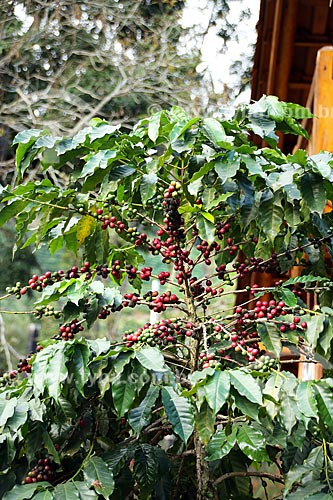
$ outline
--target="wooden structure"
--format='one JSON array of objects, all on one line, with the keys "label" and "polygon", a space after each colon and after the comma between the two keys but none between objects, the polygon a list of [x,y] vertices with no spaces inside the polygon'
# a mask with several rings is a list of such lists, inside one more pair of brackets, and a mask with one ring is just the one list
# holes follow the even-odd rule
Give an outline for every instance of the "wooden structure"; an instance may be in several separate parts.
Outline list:
[{"label": "wooden structure", "polygon": [[[312,109],[315,102],[315,111],[320,120],[316,121],[310,154],[323,149],[333,150],[333,134],[329,134],[331,138],[329,144],[328,141],[327,124],[333,132],[333,75],[332,71],[333,21],[333,6],[330,7],[330,0],[261,0],[260,14],[257,26],[258,36],[254,60],[251,98],[256,101],[264,94],[277,96],[284,101],[297,103]],[[290,152],[296,147],[297,138],[291,135],[281,138],[280,147],[285,152]],[[304,143],[297,146],[305,147]]]},{"label": "wooden structure", "polygon": [[[315,154],[323,150],[333,151],[333,8],[331,0],[261,0],[260,15],[257,26],[258,36],[254,60],[251,98],[256,101],[264,94],[278,96],[280,100],[297,103],[311,109],[316,116],[315,120],[303,120],[303,126],[309,131],[311,138],[310,143],[293,135],[280,136],[279,146],[286,154],[301,147],[307,149],[310,154]],[[302,378],[319,378],[323,372],[320,365],[299,363],[298,375]],[[291,365],[291,371],[297,372],[297,367]],[[332,203],[326,208],[331,210]],[[262,283],[263,277],[257,276]],[[285,355],[290,358],[290,352]]]}]

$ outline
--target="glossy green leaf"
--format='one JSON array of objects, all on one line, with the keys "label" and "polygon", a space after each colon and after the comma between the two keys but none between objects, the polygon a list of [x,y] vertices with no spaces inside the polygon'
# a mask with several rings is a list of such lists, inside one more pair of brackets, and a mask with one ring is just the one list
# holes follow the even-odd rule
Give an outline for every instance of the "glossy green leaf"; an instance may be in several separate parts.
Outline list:
[{"label": "glossy green leaf", "polygon": [[73,357],[73,371],[76,389],[84,396],[84,386],[89,379],[90,371],[88,367],[89,354],[89,350],[87,346],[83,344],[76,344],[75,347]]},{"label": "glossy green leaf", "polygon": [[228,160],[220,161],[216,162],[215,166],[215,170],[221,180],[223,185],[225,183],[227,179],[232,178],[235,176],[240,167],[240,158],[235,157],[237,158],[231,158]]},{"label": "glossy green leaf", "polygon": [[274,353],[278,357],[279,357],[282,349],[281,336],[279,331],[276,325],[268,322],[263,322],[257,321],[257,330],[262,342],[268,351]]},{"label": "glossy green leaf", "polygon": [[186,444],[194,429],[194,418],[192,406],[187,398],[179,396],[172,387],[162,387],[162,400],[167,417],[173,428],[173,430]]},{"label": "glossy green leaf", "polygon": [[78,492],[75,486],[72,482],[68,482],[61,484],[57,485],[53,493],[53,500],[78,500],[80,497]]},{"label": "glossy green leaf", "polygon": [[136,449],[134,456],[134,476],[140,488],[140,498],[148,499],[153,489],[158,477],[158,463],[156,459],[156,455],[154,447],[148,444],[142,444]]},{"label": "glossy green leaf", "polygon": [[283,120],[285,116],[285,107],[284,103],[279,101],[278,97],[270,95],[266,96],[267,112],[268,116],[274,120],[274,121],[279,122]]},{"label": "glossy green leaf", "polygon": [[211,408],[215,414],[219,411],[226,401],[228,397],[230,389],[230,380],[229,373],[225,371],[216,370],[213,376],[209,378],[206,382],[204,386],[205,396],[208,403]]},{"label": "glossy green leaf", "polygon": [[201,406],[199,413],[195,413],[195,427],[198,432],[201,442],[206,446],[214,433],[215,429],[215,423],[216,419],[215,414],[212,409],[208,405],[205,401]]},{"label": "glossy green leaf", "polygon": [[198,215],[197,222],[197,226],[199,231],[202,238],[210,243],[214,241],[215,233],[215,228],[212,222],[208,221],[203,215],[199,213]]},{"label": "glossy green leaf", "polygon": [[160,126],[161,120],[161,112],[158,112],[149,118],[148,125],[148,136],[154,143],[158,137],[159,133]]},{"label": "glossy green leaf", "polygon": [[4,225],[7,222],[11,219],[19,214],[30,202],[26,200],[18,199],[16,200],[15,200],[11,203],[6,205],[1,209],[0,214],[0,226]]},{"label": "glossy green leaf", "polygon": [[68,370],[66,365],[67,359],[64,349],[63,345],[59,344],[53,346],[53,350],[52,355],[48,360],[46,371],[46,375],[45,384],[48,389],[49,394],[56,400],[57,400],[61,393],[62,384],[65,380],[68,374]]},{"label": "glossy green leaf", "polygon": [[92,489],[88,488],[88,487],[85,482],[81,481],[74,481],[74,484],[79,494],[79,496],[80,500],[95,500],[98,498],[98,494]]},{"label": "glossy green leaf", "polygon": [[104,462],[101,457],[95,456],[94,457],[90,457],[83,470],[84,477],[87,485],[89,488],[93,487],[96,492],[100,495],[107,500],[114,490],[114,481],[112,473]]},{"label": "glossy green leaf", "polygon": [[333,407],[332,388],[329,388],[319,381],[319,382],[313,385],[318,409],[318,415],[320,419],[329,430],[333,434]]},{"label": "glossy green leaf", "polygon": [[282,288],[278,290],[278,294],[280,299],[285,302],[285,304],[289,307],[295,307],[297,304],[297,299],[294,293],[290,290],[286,288]]},{"label": "glossy green leaf", "polygon": [[33,496],[33,500],[52,500],[54,499],[53,492],[49,491],[50,490],[47,490],[40,492],[36,494]]},{"label": "glossy green leaf", "polygon": [[50,487],[51,485],[47,482],[39,482],[37,485],[36,483],[32,484],[16,485],[8,492],[3,496],[3,500],[24,500],[32,498],[37,488]]},{"label": "glossy green leaf", "polygon": [[210,461],[218,460],[224,457],[229,454],[229,453],[235,445],[237,436],[237,430],[238,430],[236,426],[233,426],[231,434],[227,435],[224,428],[220,431],[216,432],[206,447],[207,456],[207,460]]},{"label": "glossy green leaf", "polygon": [[240,448],[250,459],[258,462],[269,461],[269,457],[266,450],[266,442],[261,432],[255,429],[249,425],[240,425],[237,432],[237,442]]},{"label": "glossy green leaf", "polygon": [[226,141],[227,137],[224,129],[221,123],[217,120],[213,118],[205,118],[202,123],[203,130],[213,143],[217,144],[218,145],[223,145]]},{"label": "glossy green leaf", "polygon": [[150,347],[144,347],[136,351],[135,355],[141,365],[150,370],[161,372],[167,371],[168,369],[165,364],[163,355],[161,353],[158,349]]},{"label": "glossy green leaf", "polygon": [[113,380],[111,390],[112,388],[112,396],[115,408],[117,412],[120,417],[124,416],[128,411],[134,401],[136,393],[136,388],[133,381],[130,380],[130,370],[126,367],[124,371],[116,378]]},{"label": "glossy green leaf", "polygon": [[297,400],[297,404],[299,409],[306,417],[313,418],[317,419],[317,415],[318,413],[313,384],[313,381],[301,381],[298,386],[296,394]]},{"label": "glossy green leaf", "polygon": [[262,405],[262,393],[258,383],[250,374],[237,369],[229,371],[231,384],[239,393],[244,396],[250,401],[257,404]]},{"label": "glossy green leaf", "polygon": [[282,208],[277,202],[275,198],[271,193],[267,193],[262,198],[259,209],[260,216],[259,221],[260,226],[269,239],[273,242],[280,230],[281,226],[283,222],[284,216]]},{"label": "glossy green leaf", "polygon": [[143,205],[145,206],[148,200],[153,197],[156,191],[156,187],[158,179],[157,175],[155,173],[152,173],[148,174],[144,174],[141,181],[140,186],[141,197]]},{"label": "glossy green leaf", "polygon": [[0,427],[4,426],[9,418],[10,418],[14,415],[15,409],[18,403],[18,402],[17,398],[13,398],[9,400],[7,400],[2,397],[0,400]]},{"label": "glossy green leaf", "polygon": [[326,198],[327,200],[326,191],[322,179],[319,175],[311,174],[306,174],[302,177],[301,184],[301,191],[304,201],[309,209],[313,212],[317,212],[321,214],[326,204]]},{"label": "glossy green leaf", "polygon": [[150,386],[146,395],[139,406],[131,410],[129,414],[129,423],[136,433],[139,433],[143,428],[149,424],[152,417],[152,409],[159,395],[159,387],[155,386]]},{"label": "glossy green leaf", "polygon": [[324,330],[324,323],[325,319],[324,315],[318,314],[317,314],[313,316],[307,321],[306,338],[310,345],[314,348],[317,346],[318,340],[320,335]]}]

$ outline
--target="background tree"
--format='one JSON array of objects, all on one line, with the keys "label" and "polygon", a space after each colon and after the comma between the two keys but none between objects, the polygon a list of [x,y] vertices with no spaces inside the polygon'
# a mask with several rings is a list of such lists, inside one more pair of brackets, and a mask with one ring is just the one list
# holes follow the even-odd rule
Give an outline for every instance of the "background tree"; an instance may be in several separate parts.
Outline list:
[{"label": "background tree", "polygon": [[75,2],[64,0],[56,2],[47,2],[40,0],[13,1],[1,2],[0,11],[1,52],[0,71],[0,157],[3,183],[9,182],[14,168],[10,146],[14,134],[28,127],[47,128],[55,134],[75,134],[96,115],[118,124],[120,119],[124,126],[131,124],[141,115],[174,104],[178,104],[189,110],[199,111],[202,104],[207,108],[212,88],[210,80],[203,80],[196,70],[200,57],[200,49],[205,32],[211,24],[222,23],[221,34],[228,40],[236,28],[224,21],[229,8],[225,1],[212,1],[206,6],[211,15],[206,24],[189,29],[183,28],[180,23],[185,2],[161,0],[154,2],[140,0],[120,2],[98,0]]},{"label": "background tree", "polygon": [[[77,498],[134,499],[289,499],[328,500],[332,498],[333,397],[331,372],[333,329],[332,261],[333,215],[323,212],[327,198],[332,199],[332,154],[324,153],[307,158],[305,150],[286,156],[278,148],[276,131],[307,135],[294,117],[310,116],[307,110],[269,96],[238,111],[231,121],[191,118],[178,106],[141,120],[128,133],[98,118],[72,138],[55,137],[34,129],[20,133],[15,140],[19,182],[16,188],[3,188],[1,195],[0,225],[15,217],[18,246],[47,246],[53,254],[65,246],[77,255],[70,268],[49,270],[7,290],[7,297],[23,299],[29,291],[36,295],[35,316],[41,319],[54,317],[58,323],[52,339],[44,342],[1,379],[0,402],[0,496],[5,500]],[[304,357],[304,362],[322,362],[326,370],[321,381],[302,381],[286,370],[281,353],[285,345]],[[248,299],[236,308],[225,299],[238,293],[233,286],[238,278],[256,272],[281,275],[271,288],[247,287]],[[118,340],[89,340],[84,334],[94,322],[106,320],[117,312],[127,319],[126,329]],[[64,187],[46,178],[31,183],[27,172],[38,156],[45,173],[51,167],[61,171],[71,165]],[[131,318],[142,310],[155,312],[159,317],[153,325],[144,319],[138,328],[131,326]],[[259,150],[247,139],[250,133],[258,134],[270,146]],[[290,267],[299,266],[302,275],[290,279]],[[161,291],[151,291],[151,279],[159,280]],[[241,250],[247,259],[241,263],[236,259]],[[116,233],[121,243],[114,246],[112,234]]]}]

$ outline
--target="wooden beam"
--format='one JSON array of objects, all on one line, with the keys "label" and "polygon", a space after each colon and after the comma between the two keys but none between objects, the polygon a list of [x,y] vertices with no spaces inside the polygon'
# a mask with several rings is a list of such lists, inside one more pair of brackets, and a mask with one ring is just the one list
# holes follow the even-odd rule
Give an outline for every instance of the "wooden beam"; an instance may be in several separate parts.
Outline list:
[{"label": "wooden beam", "polygon": [[279,48],[280,38],[281,23],[283,6],[283,0],[276,0],[274,16],[274,20],[272,38],[270,54],[269,67],[266,93],[269,95],[274,93],[275,73]]}]

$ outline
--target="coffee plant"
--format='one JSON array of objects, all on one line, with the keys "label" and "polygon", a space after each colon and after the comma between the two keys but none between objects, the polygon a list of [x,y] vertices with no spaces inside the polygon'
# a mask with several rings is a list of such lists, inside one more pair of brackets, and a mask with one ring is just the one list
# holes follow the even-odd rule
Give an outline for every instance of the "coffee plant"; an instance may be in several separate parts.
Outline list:
[{"label": "coffee plant", "polygon": [[[53,137],[48,131],[35,129],[21,132],[15,137],[18,186],[1,188],[0,225],[15,219],[17,235],[16,248],[48,246],[52,255],[64,247],[73,252],[73,265],[68,269],[51,269],[8,288],[3,298],[23,301],[27,292],[35,297],[35,319],[55,318],[54,336],[18,362],[18,369],[2,375],[0,393],[0,495],[4,500],[175,499],[296,499],[333,500],[333,382],[331,367],[333,330],[333,213],[325,206],[333,197],[333,155],[324,152],[310,157],[302,150],[286,155],[278,149],[278,133],[307,135],[297,120],[311,115],[306,109],[265,95],[260,101],[237,110],[233,119],[190,118],[178,107],[141,119],[131,131],[96,118],[73,138]],[[95,322],[106,321],[114,314],[121,315],[126,328],[119,337],[91,340],[89,330]],[[294,357],[293,364],[322,364],[324,376],[319,380],[301,380],[291,373],[287,352]],[[29,168],[40,165],[39,178],[29,181]],[[266,146],[259,148],[251,140],[264,139]],[[138,328],[133,317],[144,318]]]}]

